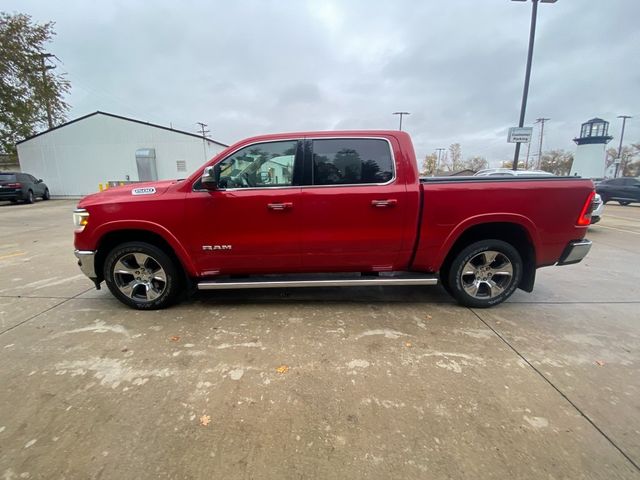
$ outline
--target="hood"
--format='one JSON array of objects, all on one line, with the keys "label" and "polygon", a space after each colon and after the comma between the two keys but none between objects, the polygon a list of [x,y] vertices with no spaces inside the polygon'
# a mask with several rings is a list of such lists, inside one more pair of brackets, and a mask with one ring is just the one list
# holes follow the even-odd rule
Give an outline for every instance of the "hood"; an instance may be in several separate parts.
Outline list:
[{"label": "hood", "polygon": [[167,191],[171,185],[177,183],[177,180],[163,180],[159,181],[134,183],[117,187],[112,187],[100,192],[83,197],[78,204],[78,208],[84,208],[87,206],[105,203],[138,201],[161,195]]}]

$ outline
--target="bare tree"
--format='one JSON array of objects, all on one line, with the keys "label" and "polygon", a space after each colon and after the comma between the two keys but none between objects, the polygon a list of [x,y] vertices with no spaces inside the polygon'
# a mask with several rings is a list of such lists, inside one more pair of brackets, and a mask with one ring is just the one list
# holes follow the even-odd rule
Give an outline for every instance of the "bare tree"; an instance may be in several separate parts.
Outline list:
[{"label": "bare tree", "polygon": [[421,174],[426,175],[435,175],[437,166],[437,153],[432,153],[425,156],[425,159],[423,160]]},{"label": "bare tree", "polygon": [[479,156],[474,156],[467,158],[462,164],[462,169],[468,169],[476,172],[483,169],[488,168],[488,162],[485,157]]},{"label": "bare tree", "polygon": [[540,168],[545,171],[558,175],[568,175],[571,169],[572,163],[574,158],[573,153],[560,149],[544,152],[541,159]]}]

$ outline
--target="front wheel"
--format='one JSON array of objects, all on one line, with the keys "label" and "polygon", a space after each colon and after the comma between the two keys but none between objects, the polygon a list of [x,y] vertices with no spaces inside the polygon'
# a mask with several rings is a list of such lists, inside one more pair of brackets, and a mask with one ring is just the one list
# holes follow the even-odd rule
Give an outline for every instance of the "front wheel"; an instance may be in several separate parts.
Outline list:
[{"label": "front wheel", "polygon": [[103,272],[105,281],[112,294],[123,303],[134,308],[144,310],[153,310],[167,307],[175,301],[179,292],[181,283],[179,271],[177,265],[166,253],[156,246],[143,242],[128,242],[117,246],[108,254],[104,264]]},{"label": "front wheel", "polygon": [[50,193],[48,189],[49,188],[46,188],[43,194],[42,199],[45,200],[45,201],[50,199]]},{"label": "front wheel", "polygon": [[520,254],[511,244],[497,239],[491,239],[476,242],[471,244],[458,253],[452,262],[447,275],[447,283],[451,291],[452,296],[461,304],[468,307],[485,308],[501,303],[511,296],[521,281],[523,269],[523,264]]}]

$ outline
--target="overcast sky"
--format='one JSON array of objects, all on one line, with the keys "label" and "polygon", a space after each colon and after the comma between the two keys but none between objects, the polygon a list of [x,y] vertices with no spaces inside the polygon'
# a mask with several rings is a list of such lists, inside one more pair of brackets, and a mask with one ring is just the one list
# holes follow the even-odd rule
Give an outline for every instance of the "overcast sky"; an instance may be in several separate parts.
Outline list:
[{"label": "overcast sky", "polygon": [[[403,126],[412,135],[418,157],[458,141],[465,157],[482,154],[494,164],[513,156],[513,144],[506,144],[507,128],[517,124],[523,84],[531,4],[506,0],[375,1],[371,0],[272,1],[258,0],[215,1],[53,1],[3,0],[2,11],[28,13],[38,22],[55,21],[57,36],[49,49],[62,60],[57,69],[66,72],[72,84],[70,119],[99,109],[194,132],[197,121],[208,122],[213,138],[227,144],[254,134],[311,129],[396,129],[399,123],[392,111],[409,110]],[[640,142],[640,0],[560,0],[555,4],[540,4],[526,126],[539,117],[552,118],[545,126],[544,149],[561,148],[573,151],[581,123],[597,115],[611,122],[612,145],[617,146],[620,126],[619,114],[635,115],[627,124],[625,143]]]}]

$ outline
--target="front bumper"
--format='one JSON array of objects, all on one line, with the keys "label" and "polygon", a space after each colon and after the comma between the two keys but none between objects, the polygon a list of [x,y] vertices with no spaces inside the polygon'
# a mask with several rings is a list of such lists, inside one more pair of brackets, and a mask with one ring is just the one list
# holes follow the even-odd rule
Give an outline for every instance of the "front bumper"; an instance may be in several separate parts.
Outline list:
[{"label": "front bumper", "polygon": [[592,242],[586,239],[584,239],[577,241],[573,241],[568,244],[561,256],[559,261],[558,261],[557,265],[565,265],[574,264],[580,262],[588,253],[592,245]]},{"label": "front bumper", "polygon": [[74,253],[78,260],[78,265],[83,273],[92,280],[95,281],[97,277],[95,269],[95,261],[96,251],[84,250],[75,250]]}]

